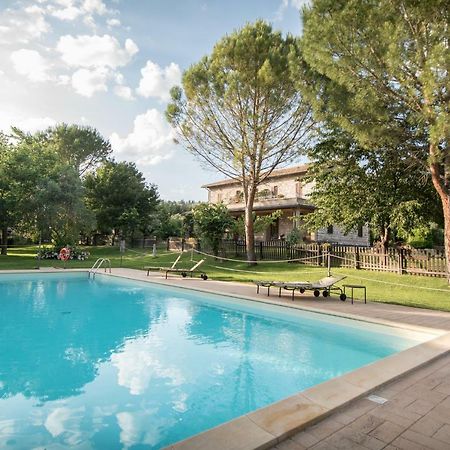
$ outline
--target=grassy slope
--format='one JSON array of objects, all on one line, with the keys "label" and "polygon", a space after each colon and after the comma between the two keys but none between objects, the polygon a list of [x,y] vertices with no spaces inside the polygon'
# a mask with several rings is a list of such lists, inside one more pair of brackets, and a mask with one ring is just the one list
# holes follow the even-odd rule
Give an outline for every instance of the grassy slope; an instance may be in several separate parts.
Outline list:
[{"label": "grassy slope", "polygon": [[[450,311],[450,290],[447,286],[446,280],[442,278],[424,277],[349,269],[333,268],[332,273],[336,275],[347,275],[347,283],[367,285],[368,300]],[[326,275],[326,269],[321,267],[314,267],[301,264],[275,263],[271,264],[259,264],[255,267],[250,267],[244,262],[222,262],[216,261],[212,258],[208,258],[202,268],[213,279],[246,282],[257,280],[313,281]],[[122,259],[122,267],[141,269],[146,265],[169,265],[178,257],[175,253],[168,254],[164,249],[160,249],[156,258],[151,257],[151,251],[133,250],[128,250]],[[37,266],[36,253],[36,247],[30,246],[16,249],[10,249],[9,256],[0,256],[0,269],[32,269]],[[67,263],[67,268],[91,267],[97,258],[102,257],[110,258],[113,267],[120,267],[121,259],[118,249],[109,247],[90,247],[85,249],[91,252],[91,257],[86,261],[71,261]],[[63,267],[63,263],[55,260],[43,260],[40,267]],[[185,253],[180,262],[179,267],[189,267],[195,264],[190,261],[191,253]],[[443,291],[426,290],[421,288],[443,289]],[[362,295],[359,289],[354,295]],[[195,260],[200,259],[199,255],[194,255]]]}]

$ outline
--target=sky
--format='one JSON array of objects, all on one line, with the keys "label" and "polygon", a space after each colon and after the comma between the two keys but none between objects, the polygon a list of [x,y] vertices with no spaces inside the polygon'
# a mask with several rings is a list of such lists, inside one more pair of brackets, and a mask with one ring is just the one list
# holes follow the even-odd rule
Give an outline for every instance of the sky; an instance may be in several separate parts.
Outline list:
[{"label": "sky", "polygon": [[11,124],[31,133],[62,122],[96,127],[111,143],[114,158],[119,161],[133,161],[148,181],[158,186],[161,198],[167,200],[206,200],[207,196],[201,185],[224,177],[206,167],[180,145],[174,144],[174,133],[163,116],[171,87],[180,83],[183,71],[211,51],[215,43],[226,34],[258,19],[263,19],[271,23],[275,29],[298,35],[301,29],[299,9],[306,1],[300,0],[0,0],[0,130],[8,131]]}]

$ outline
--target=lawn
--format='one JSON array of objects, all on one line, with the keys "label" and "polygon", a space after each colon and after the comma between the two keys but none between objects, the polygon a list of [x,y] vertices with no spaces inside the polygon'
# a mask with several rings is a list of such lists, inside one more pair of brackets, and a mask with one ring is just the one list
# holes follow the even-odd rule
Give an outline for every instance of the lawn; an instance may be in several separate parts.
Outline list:
[{"label": "lawn", "polygon": [[[368,301],[375,301],[450,311],[450,291],[445,278],[426,277],[341,268],[332,268],[332,273],[336,275],[347,275],[346,283],[361,284],[367,286]],[[296,263],[261,263],[253,267],[248,266],[245,262],[221,262],[209,257],[202,268],[211,279],[231,281],[249,282],[258,280],[313,281],[326,275],[326,268],[310,266]],[[146,265],[169,265],[176,259],[177,254],[167,252],[164,248],[159,249],[156,257],[151,256],[151,250],[129,249],[122,257],[117,247],[102,246],[104,247],[85,247],[92,254],[87,261],[69,261],[66,266],[70,268],[87,268],[92,266],[96,259],[102,257],[111,259],[112,267],[123,267],[141,269]],[[38,262],[35,257],[37,246],[28,246],[9,250],[9,256],[0,256],[0,270],[11,269],[32,269],[38,267]],[[63,268],[63,262],[55,260],[41,260],[39,266]],[[179,267],[187,268],[193,265],[190,253],[185,253],[181,259]],[[195,260],[201,259],[199,255],[194,255]]]}]

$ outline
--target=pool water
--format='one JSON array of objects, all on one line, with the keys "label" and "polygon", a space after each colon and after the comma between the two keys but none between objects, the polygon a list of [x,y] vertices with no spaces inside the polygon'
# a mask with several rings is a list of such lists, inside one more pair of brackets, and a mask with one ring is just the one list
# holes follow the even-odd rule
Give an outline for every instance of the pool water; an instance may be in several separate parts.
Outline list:
[{"label": "pool water", "polygon": [[392,328],[191,291],[99,275],[93,281],[84,273],[0,275],[0,448],[23,449],[79,449],[160,448],[396,352],[417,344],[417,340]]}]

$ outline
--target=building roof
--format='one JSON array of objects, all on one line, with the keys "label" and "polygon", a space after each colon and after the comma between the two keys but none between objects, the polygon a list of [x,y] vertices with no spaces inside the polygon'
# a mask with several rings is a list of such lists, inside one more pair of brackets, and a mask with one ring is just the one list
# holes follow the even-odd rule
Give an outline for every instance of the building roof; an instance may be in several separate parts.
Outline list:
[{"label": "building roof", "polygon": [[[298,174],[302,174],[306,173],[309,166],[308,164],[303,164],[301,165],[274,170],[268,178],[269,180],[275,178],[281,177]],[[229,178],[229,179],[222,180],[215,182],[203,185],[202,188],[208,189],[212,187],[231,185],[236,184],[240,184],[240,180],[233,179]]]}]

